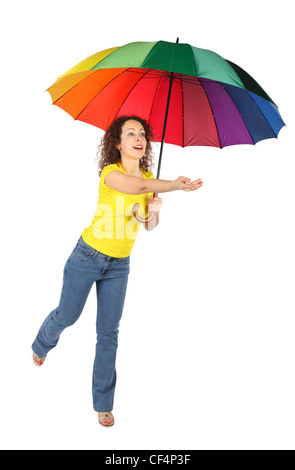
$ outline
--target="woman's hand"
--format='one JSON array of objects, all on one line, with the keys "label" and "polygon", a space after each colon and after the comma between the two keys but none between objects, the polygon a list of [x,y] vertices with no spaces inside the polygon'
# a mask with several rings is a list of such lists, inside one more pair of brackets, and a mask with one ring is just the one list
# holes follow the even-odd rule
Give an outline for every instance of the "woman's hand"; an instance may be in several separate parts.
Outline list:
[{"label": "woman's hand", "polygon": [[153,195],[155,196],[150,196],[149,198],[148,211],[151,212],[159,213],[162,207],[163,203],[162,199],[158,197],[158,194]]},{"label": "woman's hand", "polygon": [[185,177],[181,176],[174,181],[175,189],[180,190],[189,191],[193,191],[199,189],[203,184],[202,179],[200,178],[192,182],[190,179]]}]

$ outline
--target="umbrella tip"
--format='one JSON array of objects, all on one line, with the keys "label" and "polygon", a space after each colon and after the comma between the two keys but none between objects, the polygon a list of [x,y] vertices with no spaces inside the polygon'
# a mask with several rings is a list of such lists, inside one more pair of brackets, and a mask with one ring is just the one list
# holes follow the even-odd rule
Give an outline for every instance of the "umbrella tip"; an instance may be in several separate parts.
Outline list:
[{"label": "umbrella tip", "polygon": [[176,43],[179,43],[179,36],[176,41]]}]

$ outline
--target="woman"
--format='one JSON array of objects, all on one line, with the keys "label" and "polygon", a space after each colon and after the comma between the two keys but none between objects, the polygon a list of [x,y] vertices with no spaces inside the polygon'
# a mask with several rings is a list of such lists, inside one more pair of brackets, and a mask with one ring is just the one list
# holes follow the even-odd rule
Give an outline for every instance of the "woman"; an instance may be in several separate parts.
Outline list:
[{"label": "woman", "polygon": [[201,187],[203,183],[201,179],[191,182],[188,178],[180,177],[173,181],[163,180],[155,180],[150,170],[152,162],[151,153],[152,132],[150,127],[146,121],[136,116],[125,116],[115,120],[107,130],[101,144],[99,199],[96,212],[91,225],[84,230],[64,268],[63,283],[59,306],[51,312],[42,325],[32,346],[34,363],[38,366],[43,365],[49,351],[56,346],[63,330],[76,322],[81,314],[93,283],[96,282],[97,300],[97,339],[96,354],[93,373],[93,409],[99,413],[99,422],[104,426],[114,425],[114,418],[112,413],[116,380],[115,362],[118,343],[118,329],[123,310],[129,272],[130,254],[141,224],[133,217],[133,205],[140,202],[143,218],[148,212],[148,205],[151,204],[156,216],[149,222],[144,223],[145,229],[152,230],[159,222],[159,214],[162,204],[162,199],[152,195],[176,190],[193,191]]}]

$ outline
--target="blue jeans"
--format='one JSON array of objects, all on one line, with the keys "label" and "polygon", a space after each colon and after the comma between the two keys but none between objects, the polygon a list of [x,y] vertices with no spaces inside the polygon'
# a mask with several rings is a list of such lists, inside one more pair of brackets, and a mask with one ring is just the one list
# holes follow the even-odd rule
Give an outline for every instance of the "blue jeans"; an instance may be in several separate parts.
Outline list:
[{"label": "blue jeans", "polygon": [[118,341],[119,324],[123,310],[130,266],[130,257],[122,258],[115,258],[102,254],[85,243],[81,237],[65,265],[63,276],[63,285],[59,304],[57,308],[51,312],[42,325],[32,346],[34,353],[41,357],[46,356],[48,352],[56,346],[64,329],[72,325],[77,321],[81,314],[94,281],[96,283],[97,301],[97,337],[96,354],[93,373],[93,403],[95,411],[111,411],[113,407],[116,379],[116,371],[115,366]]}]

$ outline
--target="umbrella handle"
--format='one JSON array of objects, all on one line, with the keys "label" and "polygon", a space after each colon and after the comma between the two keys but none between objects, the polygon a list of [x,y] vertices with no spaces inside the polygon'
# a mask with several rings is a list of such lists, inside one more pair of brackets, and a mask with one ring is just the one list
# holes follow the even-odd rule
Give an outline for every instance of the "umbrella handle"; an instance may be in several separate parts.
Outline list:
[{"label": "umbrella handle", "polygon": [[[141,223],[145,223],[149,222],[154,218],[155,214],[154,210],[153,212],[152,210],[149,215],[145,218],[140,217],[138,213],[138,209],[140,205],[139,203],[135,203],[133,207],[133,215],[137,221]],[[154,193],[153,196],[153,197],[157,197],[159,195]]]}]

